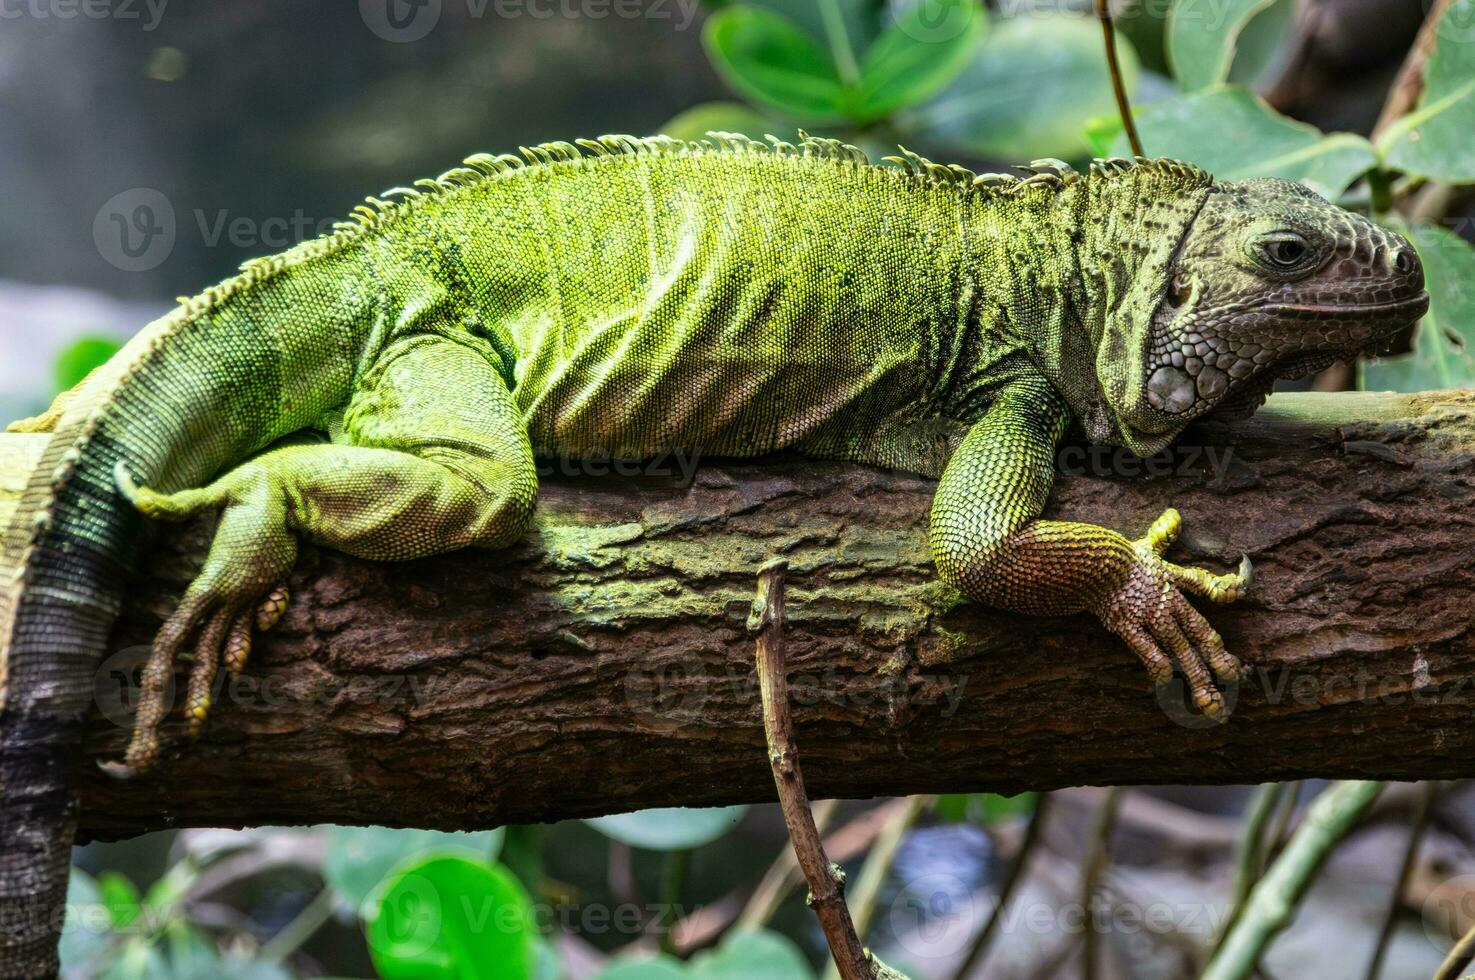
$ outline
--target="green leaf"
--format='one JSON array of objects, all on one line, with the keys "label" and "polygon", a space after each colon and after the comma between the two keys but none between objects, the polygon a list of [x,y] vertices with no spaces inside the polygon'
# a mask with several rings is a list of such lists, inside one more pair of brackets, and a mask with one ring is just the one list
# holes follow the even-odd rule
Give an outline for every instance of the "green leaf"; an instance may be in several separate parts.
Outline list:
[{"label": "green leaf", "polygon": [[[1096,20],[1077,16],[1040,14],[1000,21],[976,47],[966,67],[934,101],[903,114],[904,127],[919,132],[925,140],[995,159],[1023,162],[1045,156],[1079,159],[1090,155],[1090,147],[1082,134],[1089,120],[1116,110],[1111,85],[1102,53],[1100,32]],[[1134,90],[1138,73],[1136,56],[1124,39],[1119,39],[1119,54],[1127,90]]]},{"label": "green leaf", "polygon": [[386,828],[377,826],[365,827],[334,826],[330,831],[323,876],[337,894],[358,909],[393,867],[407,858],[429,852],[464,852],[490,863],[499,855],[504,833],[502,829],[469,833]]},{"label": "green leaf", "polygon": [[1297,35],[1295,30],[1296,4],[1293,0],[1275,0],[1270,5],[1257,14],[1243,27],[1235,44],[1233,58],[1227,80],[1231,83],[1240,84],[1257,91],[1272,86],[1286,66]]},{"label": "green leaf", "polygon": [[1156,0],[1134,0],[1123,7],[1113,6],[1116,11],[1115,24],[1118,34],[1128,39],[1137,53],[1144,68],[1166,75],[1169,71],[1166,59],[1166,19],[1170,11],[1170,6]]},{"label": "green leaf", "polygon": [[853,115],[863,121],[878,119],[901,107],[916,104],[938,93],[962,69],[985,32],[986,20],[981,6],[972,0],[919,0],[903,12],[866,52],[860,67],[860,78]]},{"label": "green leaf", "polygon": [[716,12],[704,25],[703,40],[714,67],[729,85],[747,98],[806,119],[827,120],[842,118],[846,113],[850,97],[831,60],[811,37],[779,14],[747,6],[733,6]]},{"label": "green leaf", "polygon": [[147,941],[134,937],[125,942],[120,952],[108,961],[108,968],[102,975],[101,980],[158,980],[169,977],[169,967],[162,950]]},{"label": "green leaf", "polygon": [[102,890],[95,879],[75,867],[71,869],[66,900],[66,915],[59,946],[61,972],[64,976],[79,975],[91,975],[97,971],[91,965],[110,944],[111,918],[103,902]]},{"label": "green leaf", "polygon": [[781,136],[791,136],[787,126],[776,124],[740,102],[708,102],[696,105],[678,114],[660,128],[660,132],[676,139],[694,141],[703,139],[709,131],[736,132],[757,140],[763,139],[766,133],[772,132]]},{"label": "green leaf", "polygon": [[224,972],[218,951],[215,946],[201,931],[182,920],[177,920],[170,924],[165,933],[169,964],[169,976],[175,980],[213,980],[222,976]]},{"label": "green leaf", "polygon": [[693,848],[716,840],[735,827],[747,810],[745,805],[716,808],[658,808],[588,819],[586,823],[607,836],[630,846],[658,850],[679,850]]},{"label": "green leaf", "polygon": [[80,383],[92,370],[109,360],[121,347],[120,342],[113,338],[98,336],[85,336],[74,341],[58,354],[53,364],[53,376],[57,391],[65,391]]},{"label": "green leaf", "polygon": [[1031,812],[1036,802],[1036,794],[1028,793],[1006,796],[994,793],[977,793],[973,794],[951,794],[940,797],[937,802],[937,813],[942,819],[954,822],[970,822],[989,827],[1008,819]]},{"label": "green leaf", "polygon": [[1429,312],[1416,328],[1411,354],[1365,362],[1360,367],[1360,386],[1365,390],[1415,391],[1475,386],[1475,249],[1452,231],[1433,225],[1416,225],[1411,236],[1423,263],[1430,300]]},{"label": "green leaf", "polygon": [[682,961],[663,954],[618,960],[608,963],[592,980],[689,980],[689,975]]},{"label": "green leaf", "polygon": [[[1281,116],[1249,91],[1236,87],[1220,87],[1147,104],[1133,114],[1147,154],[1174,157],[1194,162],[1211,171],[1220,180],[1235,180],[1256,176],[1278,176],[1302,182],[1332,200],[1377,163],[1377,154],[1367,140],[1349,133],[1322,134],[1317,128]],[[1131,154],[1123,137],[1114,145],[1117,155]]]},{"label": "green leaf", "polygon": [[153,921],[144,923],[156,932],[174,920],[184,915],[184,903],[198,876],[199,864],[192,856],[186,856],[169,867],[165,873],[149,887],[142,900],[142,906],[145,914],[150,916]]},{"label": "green leaf", "polygon": [[1390,125],[1378,138],[1387,166],[1430,179],[1456,183],[1475,182],[1475,0],[1456,0],[1444,13],[1436,29],[1435,43],[1424,68],[1424,86],[1415,110]]},{"label": "green leaf", "polygon": [[[811,37],[822,43],[828,51],[830,59],[837,64],[858,65],[858,54],[872,44],[883,30],[888,5],[882,0],[747,0],[747,5],[784,16]],[[846,79],[846,71],[842,68],[839,72],[841,78]]]},{"label": "green leaf", "polygon": [[800,949],[790,939],[770,931],[733,930],[726,935],[716,950],[698,954],[692,958],[687,971],[692,980],[806,980],[813,977],[813,972]]},{"label": "green leaf", "polygon": [[536,968],[535,933],[530,898],[515,877],[502,866],[455,855],[434,855],[399,867],[386,882],[365,924],[373,964],[385,980],[530,980]]},{"label": "green leaf", "polygon": [[108,910],[113,927],[119,929],[125,928],[138,918],[142,902],[139,892],[131,880],[121,873],[112,871],[104,871],[97,878],[102,904]]},{"label": "green leaf", "polygon": [[1124,132],[1124,126],[1120,113],[1115,111],[1089,119],[1084,129],[1084,135],[1093,156],[1102,157],[1110,156],[1114,144]]},{"label": "green leaf", "polygon": [[1184,91],[1192,92],[1223,82],[1228,78],[1235,51],[1235,43],[1241,32],[1254,16],[1272,5],[1277,0],[1224,0],[1220,3],[1205,3],[1200,0],[1176,0],[1167,17],[1166,43],[1168,59],[1174,75]]}]

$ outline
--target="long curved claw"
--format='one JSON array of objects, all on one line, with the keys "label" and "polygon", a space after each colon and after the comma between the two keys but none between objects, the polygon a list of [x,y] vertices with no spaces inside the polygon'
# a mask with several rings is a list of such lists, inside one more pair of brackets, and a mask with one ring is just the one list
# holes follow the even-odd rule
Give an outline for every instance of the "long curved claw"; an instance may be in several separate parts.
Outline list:
[{"label": "long curved claw", "polygon": [[1226,604],[1239,600],[1248,594],[1254,579],[1253,566],[1247,554],[1243,555],[1236,572],[1216,575],[1195,567],[1187,567],[1166,563],[1175,585],[1184,591],[1218,604]]}]

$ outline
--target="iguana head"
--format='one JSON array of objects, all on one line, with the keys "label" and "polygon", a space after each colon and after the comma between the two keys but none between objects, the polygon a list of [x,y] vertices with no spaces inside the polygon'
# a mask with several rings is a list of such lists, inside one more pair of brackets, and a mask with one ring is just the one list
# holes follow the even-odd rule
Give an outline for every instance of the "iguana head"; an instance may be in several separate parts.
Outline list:
[{"label": "iguana head", "polygon": [[1167,265],[1165,287],[1143,341],[1145,362],[1129,371],[1130,380],[1117,389],[1114,408],[1124,441],[1138,452],[1159,449],[1189,421],[1214,412],[1217,417],[1243,417],[1261,404],[1276,378],[1300,376],[1371,350],[1421,317],[1429,305],[1420,262],[1408,239],[1331,204],[1300,185],[1286,180],[1263,178],[1212,186]]}]

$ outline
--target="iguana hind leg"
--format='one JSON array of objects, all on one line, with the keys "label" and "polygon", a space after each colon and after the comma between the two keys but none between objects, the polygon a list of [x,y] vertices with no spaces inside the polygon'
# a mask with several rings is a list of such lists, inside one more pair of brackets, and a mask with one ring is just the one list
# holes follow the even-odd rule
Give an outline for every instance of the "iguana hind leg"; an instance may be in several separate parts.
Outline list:
[{"label": "iguana hind leg", "polygon": [[538,485],[531,450],[522,419],[501,376],[473,349],[435,335],[418,335],[391,346],[365,378],[344,415],[345,444],[292,445],[266,452],[231,470],[208,487],[164,495],[135,485],[126,472],[119,472],[119,487],[147,517],[178,521],[205,510],[219,509],[222,515],[205,565],[157,636],[144,672],[135,728],[124,762],[104,767],[117,775],[130,775],[152,766],[161,750],[159,727],[167,712],[166,693],[176,657],[193,636],[194,658],[186,706],[191,732],[198,732],[209,713],[211,690],[222,662],[231,673],[240,672],[248,655],[252,630],[270,628],[287,604],[286,582],[302,537],[367,559],[406,560],[468,546],[501,547],[518,538],[529,523]]},{"label": "iguana hind leg", "polygon": [[1158,685],[1171,681],[1175,666],[1186,676],[1196,706],[1207,715],[1222,720],[1226,711],[1213,679],[1239,680],[1244,671],[1239,661],[1228,653],[1217,631],[1184,599],[1184,591],[1218,602],[1231,601],[1246,592],[1251,579],[1247,560],[1236,573],[1217,575],[1168,563],[1161,556],[1177,536],[1180,523],[1177,511],[1166,510],[1143,537],[1133,542],[1114,530],[1090,524],[1039,519],[1054,479],[1053,453],[1068,424],[1067,408],[1057,391],[1041,378],[1012,384],[972,429],[944,471],[933,505],[929,538],[940,575],[972,599],[1014,611],[1040,615],[1060,615],[1089,610],[1126,641]]}]

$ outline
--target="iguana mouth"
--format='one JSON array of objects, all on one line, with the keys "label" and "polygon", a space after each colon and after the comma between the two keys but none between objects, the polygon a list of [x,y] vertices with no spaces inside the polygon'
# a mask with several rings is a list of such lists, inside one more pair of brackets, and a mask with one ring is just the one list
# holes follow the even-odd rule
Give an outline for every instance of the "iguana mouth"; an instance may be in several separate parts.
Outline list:
[{"label": "iguana mouth", "polygon": [[1261,309],[1267,312],[1342,318],[1380,318],[1397,319],[1401,326],[1414,321],[1426,312],[1429,304],[1429,294],[1422,290],[1418,295],[1388,302],[1368,304],[1265,303]]}]

